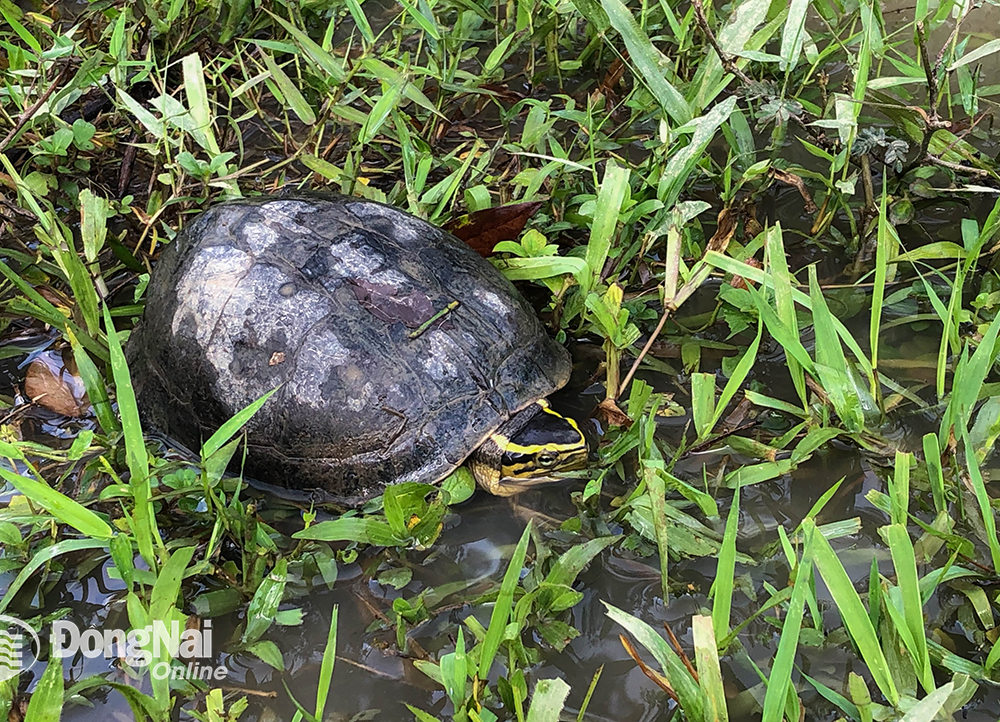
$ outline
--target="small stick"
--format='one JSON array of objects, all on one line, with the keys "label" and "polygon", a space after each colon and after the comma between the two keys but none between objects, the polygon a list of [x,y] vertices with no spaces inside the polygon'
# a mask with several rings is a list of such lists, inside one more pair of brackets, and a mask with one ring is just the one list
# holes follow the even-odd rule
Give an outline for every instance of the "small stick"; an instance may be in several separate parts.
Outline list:
[{"label": "small stick", "polygon": [[672,315],[675,310],[669,303],[662,314],[658,324],[644,346],[640,353],[634,361],[630,369],[623,380],[619,385],[618,391],[620,396],[627,387],[645,356],[646,356],[662,330],[668,318]]},{"label": "small stick", "polygon": [[434,323],[455,309],[461,304],[457,300],[452,302],[425,322],[415,330],[409,334],[409,339],[415,339],[421,335]]},{"label": "small stick", "polygon": [[131,179],[133,167],[137,156],[138,147],[137,145],[139,138],[137,132],[133,131],[129,139],[128,144],[123,154],[119,177],[118,189],[118,199],[125,197]]},{"label": "small stick", "polygon": [[960,173],[964,173],[981,177],[991,177],[992,174],[987,170],[965,166],[938,158],[928,153],[924,159],[928,162]]},{"label": "small stick", "polygon": [[49,98],[61,84],[70,70],[70,65],[67,63],[53,82],[33,104],[23,112],[22,112],[13,128],[0,143],[0,151],[1,153],[39,109]]},{"label": "small stick", "polygon": [[928,102],[929,107],[932,118],[936,120],[937,116],[938,88],[934,71],[932,67],[927,47],[923,22],[918,22],[916,28],[922,63],[928,86],[928,91],[929,95]]},{"label": "small stick", "polygon": [[736,62],[721,49],[707,21],[701,0],[693,0],[693,5],[697,22],[700,28],[707,38],[717,54],[725,69],[732,74],[739,78],[742,83],[749,85],[752,83],[751,79],[737,66]]},{"label": "small stick", "polygon": [[674,648],[683,663],[693,678],[698,682],[699,678],[698,673],[697,673],[672,630],[668,624],[664,621],[663,625]]}]

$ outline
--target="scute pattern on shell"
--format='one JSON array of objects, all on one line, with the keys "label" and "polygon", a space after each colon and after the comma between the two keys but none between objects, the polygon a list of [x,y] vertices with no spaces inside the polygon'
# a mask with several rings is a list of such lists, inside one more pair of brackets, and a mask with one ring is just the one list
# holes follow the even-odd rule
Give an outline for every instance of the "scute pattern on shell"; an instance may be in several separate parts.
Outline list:
[{"label": "scute pattern on shell", "polygon": [[[359,504],[397,481],[436,482],[448,474],[512,414],[566,384],[571,369],[567,352],[548,337],[530,306],[493,266],[451,235],[405,213],[377,203],[321,194],[296,194],[217,204],[190,224],[162,254],[150,282],[145,315],[126,348],[145,424],[195,450],[229,417],[271,389],[281,387],[249,424],[248,473],[260,481],[296,489],[321,489],[343,504]],[[411,333],[455,300],[460,304],[413,339]]]}]

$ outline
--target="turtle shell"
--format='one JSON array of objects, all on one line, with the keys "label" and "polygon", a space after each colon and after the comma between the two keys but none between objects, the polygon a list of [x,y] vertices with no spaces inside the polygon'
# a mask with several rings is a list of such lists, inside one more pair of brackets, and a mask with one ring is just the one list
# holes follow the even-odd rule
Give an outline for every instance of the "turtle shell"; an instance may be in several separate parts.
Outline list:
[{"label": "turtle shell", "polygon": [[378,203],[326,194],[295,194],[219,203],[194,220],[162,254],[149,283],[144,317],[130,337],[126,349],[144,424],[194,450],[231,416],[272,389],[278,389],[248,424],[247,473],[257,480],[294,489],[320,489],[342,503],[356,505],[382,492],[386,484],[404,481],[436,482],[446,476],[512,415],[567,383],[572,368],[566,350],[549,338],[532,308],[500,272],[454,236],[410,215]]}]

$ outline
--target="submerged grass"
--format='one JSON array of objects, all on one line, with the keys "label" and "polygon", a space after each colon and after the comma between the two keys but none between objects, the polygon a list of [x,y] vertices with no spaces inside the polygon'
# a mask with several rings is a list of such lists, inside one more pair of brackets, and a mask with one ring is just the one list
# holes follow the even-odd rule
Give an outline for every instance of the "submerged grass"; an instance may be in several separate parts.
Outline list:
[{"label": "submerged grass", "polygon": [[[665,640],[646,620],[608,604],[606,613],[656,659],[657,671],[624,636],[627,653],[688,721],[737,719],[724,686],[730,663],[747,661],[761,676],[753,711],[769,721],[810,719],[809,689],[849,720],[947,718],[995,680],[1000,651],[993,624],[1000,549],[987,458],[1000,431],[997,377],[1000,283],[995,268],[1000,202],[981,220],[954,198],[983,198],[1000,181],[985,117],[1000,90],[981,69],[1000,49],[967,30],[972,7],[954,2],[918,3],[903,28],[888,27],[879,3],[743,0],[721,8],[702,4],[522,0],[505,6],[460,1],[291,3],[101,2],[67,21],[0,0],[0,131],[3,327],[12,349],[22,335],[44,333],[73,360],[96,421],[65,450],[22,435],[23,402],[9,398],[12,414],[0,424],[1,477],[15,490],[0,517],[6,590],[0,608],[41,628],[62,612],[46,607],[44,594],[82,558],[119,578],[130,628],[244,613],[225,643],[227,654],[287,670],[276,627],[303,624],[299,596],[336,583],[338,565],[365,562],[365,576],[399,592],[376,625],[443,691],[444,712],[409,707],[416,719],[556,721],[576,694],[562,679],[536,679],[539,665],[579,635],[566,613],[584,598],[583,570],[609,547],[637,559],[655,555],[661,604],[684,587],[670,573],[676,559],[716,556],[711,596],[690,622],[691,662],[677,639]],[[393,204],[439,224],[477,210],[500,226],[498,206],[539,201],[541,208],[521,237],[488,238],[497,265],[512,279],[530,283],[555,336],[601,347],[601,462],[558,529],[528,524],[501,579],[475,591],[465,579],[456,592],[410,587],[416,555],[435,545],[452,505],[472,493],[468,474],[436,486],[400,483],[362,509],[330,517],[302,509],[292,529],[273,527],[225,469],[239,465],[241,428],[268,396],[238,414],[184,461],[144,438],[121,340],[138,313],[156,251],[210,201],[287,186],[325,188]],[[823,494],[797,529],[778,528],[768,559],[788,570],[784,589],[741,579],[755,558],[740,550],[741,488],[781,479],[835,443],[862,448],[882,470],[888,492],[869,492],[892,571],[872,561],[866,589],[860,589],[837,552],[858,541],[859,518],[817,522],[840,485]],[[255,701],[196,680],[177,685],[131,665],[138,687],[105,673],[66,686],[61,661],[53,657],[33,686],[0,682],[0,713],[24,707],[26,719],[57,719],[78,700],[113,688],[141,719],[237,720]],[[329,716],[340,613],[334,607],[311,706],[285,686],[298,720]],[[839,690],[798,669],[804,644],[834,645],[857,659]],[[958,592],[974,644],[949,651],[927,603],[942,588]],[[903,327],[935,338],[929,377],[901,373],[890,332]],[[925,242],[914,206],[930,199],[966,213],[949,238]],[[441,651],[428,656],[415,641],[417,627],[461,607]],[[690,434],[662,434],[668,383],[689,402]],[[919,449],[900,448],[892,425],[913,415],[934,420]],[[751,624],[774,630],[771,660],[750,660],[745,645]],[[759,373],[776,350],[783,355],[791,391],[761,385]],[[783,222],[764,210],[774,197],[795,198],[797,217]],[[680,366],[657,356],[663,339],[680,339]],[[723,461],[689,473],[691,454],[708,449]],[[576,715],[603,692],[597,674]],[[844,285],[864,297],[844,312]],[[738,348],[720,363],[707,350]],[[156,661],[182,666],[162,649]]]}]

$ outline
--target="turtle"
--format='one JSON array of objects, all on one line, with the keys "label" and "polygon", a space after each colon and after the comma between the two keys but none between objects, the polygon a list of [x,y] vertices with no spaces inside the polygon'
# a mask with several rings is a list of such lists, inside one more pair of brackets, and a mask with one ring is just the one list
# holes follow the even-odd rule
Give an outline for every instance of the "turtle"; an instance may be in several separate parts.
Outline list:
[{"label": "turtle", "polygon": [[355,508],[383,492],[388,484],[406,482],[438,483],[466,461],[480,487],[497,496],[508,496],[586,464],[588,445],[576,421],[553,410],[545,398],[568,382],[572,367],[569,352],[549,336],[532,307],[496,267],[455,236],[391,206],[353,197],[302,191],[218,202],[191,221],[161,253],[148,282],[144,312],[125,346],[143,426],[194,449],[233,415],[268,392],[277,389],[246,425],[246,475],[267,485],[320,493],[328,500]]}]

